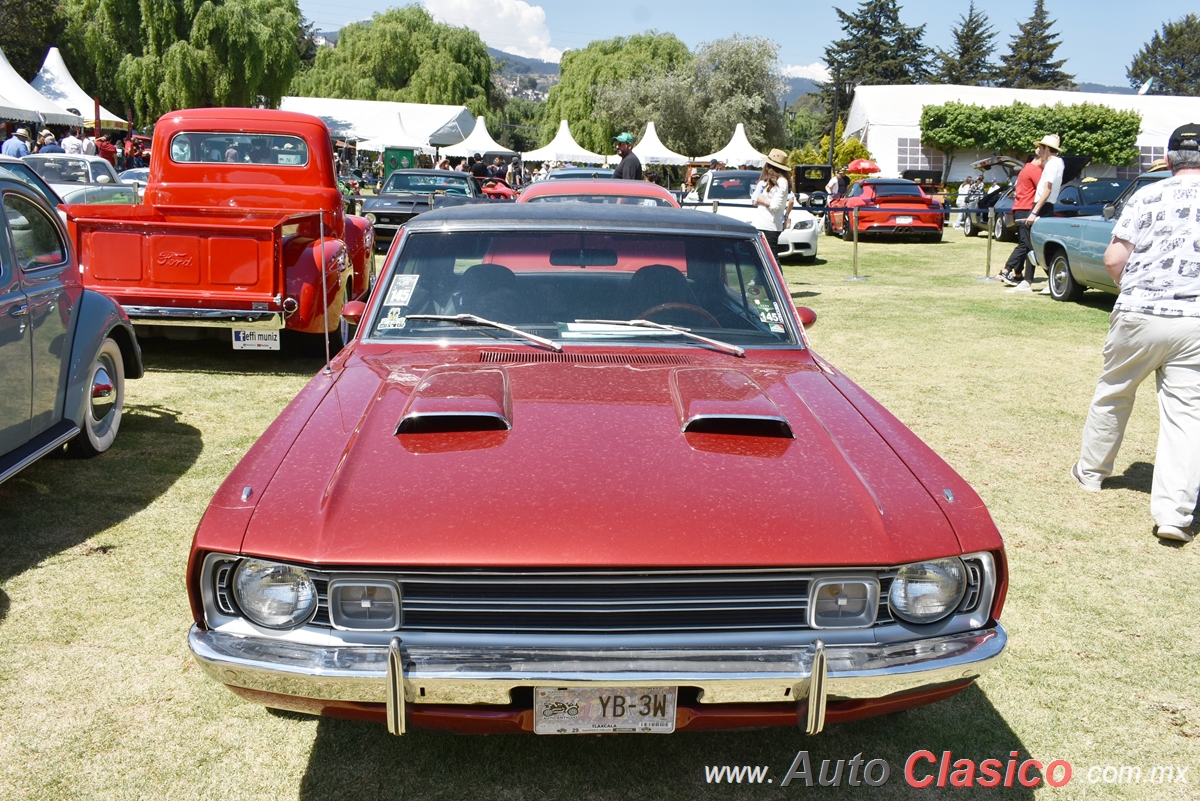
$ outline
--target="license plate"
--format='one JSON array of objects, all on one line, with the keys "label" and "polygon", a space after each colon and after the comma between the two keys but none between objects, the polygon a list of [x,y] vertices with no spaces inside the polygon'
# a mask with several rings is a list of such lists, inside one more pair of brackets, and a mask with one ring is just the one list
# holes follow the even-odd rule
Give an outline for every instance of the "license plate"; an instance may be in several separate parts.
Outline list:
[{"label": "license plate", "polygon": [[912,224],[913,220],[913,216],[897,216],[895,219],[896,223],[902,225],[907,225]]},{"label": "license plate", "polygon": [[280,330],[271,331],[245,330],[233,329],[232,334],[232,345],[234,350],[280,350]]},{"label": "license plate", "polygon": [[535,733],[540,734],[648,733],[671,733],[675,730],[677,687],[566,687],[535,687],[534,694]]}]

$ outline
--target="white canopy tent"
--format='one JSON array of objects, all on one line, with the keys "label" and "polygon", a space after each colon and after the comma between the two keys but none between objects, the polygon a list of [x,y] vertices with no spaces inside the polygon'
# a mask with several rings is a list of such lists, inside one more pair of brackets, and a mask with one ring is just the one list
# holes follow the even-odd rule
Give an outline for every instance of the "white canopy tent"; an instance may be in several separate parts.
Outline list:
[{"label": "white canopy tent", "polygon": [[555,136],[550,143],[543,147],[522,154],[522,159],[526,161],[543,162],[547,161],[580,162],[591,164],[604,164],[608,157],[588,151],[577,144],[570,132],[567,120],[563,119]]},{"label": "white canopy tent", "polygon": [[766,161],[766,156],[754,149],[748,140],[742,123],[738,123],[729,143],[719,151],[699,158],[698,161],[709,162],[715,159],[731,167],[735,165],[748,165],[760,168]]},{"label": "white canopy tent", "polygon": [[[856,87],[845,130],[847,135],[858,138],[870,151],[883,176],[898,176],[904,169],[944,169],[946,157],[939,151],[922,145],[920,123],[923,106],[955,102],[986,107],[1006,106],[1018,101],[1034,106],[1097,104],[1120,110],[1133,110],[1141,115],[1142,121],[1136,143],[1141,153],[1140,165],[1130,170],[1145,169],[1154,158],[1163,156],[1168,137],[1174,129],[1190,120],[1200,119],[1200,97],[1153,95],[1087,93],[1072,91],[1019,89],[952,85],[874,85]],[[976,172],[969,167],[972,162],[990,155],[992,151],[973,150],[955,152],[946,180],[957,181]],[[1084,171],[1085,176],[1101,178],[1118,174],[1115,166],[1092,163]],[[1068,155],[1089,155],[1072,150],[1072,142],[1063,141],[1063,152]]]},{"label": "white canopy tent", "polygon": [[311,114],[323,120],[334,136],[356,141],[359,148],[379,152],[388,147],[397,147],[433,153],[434,148],[460,143],[470,134],[475,124],[474,118],[465,106],[459,106],[329,98],[293,97],[282,97],[281,110]]},{"label": "white canopy tent", "polygon": [[0,115],[9,119],[25,121],[41,124],[82,125],[82,117],[71,113],[42,95],[21,77],[10,64],[0,49]]},{"label": "white canopy tent", "polygon": [[654,121],[649,121],[643,137],[633,149],[633,153],[637,156],[642,164],[681,165],[689,164],[692,160],[687,157],[671,151],[662,144],[657,134]]},{"label": "white canopy tent", "polygon": [[516,151],[503,147],[492,138],[488,130],[483,115],[476,118],[475,125],[469,136],[458,144],[445,147],[440,150],[442,155],[454,157],[466,157],[476,154],[503,154],[509,156],[516,156]]},{"label": "white canopy tent", "polygon": [[[78,85],[68,70],[58,47],[50,47],[40,71],[29,84],[45,97],[63,108],[74,108],[82,112],[84,127],[91,128],[95,126],[95,99]],[[105,128],[129,129],[129,124],[118,115],[100,106],[100,127]]]}]

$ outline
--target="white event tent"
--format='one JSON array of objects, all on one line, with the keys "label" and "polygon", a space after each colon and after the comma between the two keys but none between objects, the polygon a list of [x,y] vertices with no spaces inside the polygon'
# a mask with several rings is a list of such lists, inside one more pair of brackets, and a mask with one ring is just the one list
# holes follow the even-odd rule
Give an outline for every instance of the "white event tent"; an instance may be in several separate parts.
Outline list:
[{"label": "white event tent", "polygon": [[478,116],[475,125],[469,136],[458,144],[445,147],[440,150],[442,155],[453,157],[465,157],[477,154],[489,154],[515,156],[517,152],[504,147],[492,138],[488,130],[483,116]]},{"label": "white event tent", "polygon": [[[924,106],[955,102],[986,107],[1005,106],[1018,102],[1036,106],[1091,104],[1103,105],[1118,110],[1134,110],[1142,116],[1141,127],[1136,142],[1140,152],[1140,164],[1127,170],[1134,173],[1146,168],[1153,159],[1163,157],[1169,134],[1179,126],[1200,118],[1200,97],[1153,95],[1084,93],[1075,91],[1020,89],[951,85],[875,85],[856,87],[846,126],[846,135],[858,138],[867,148],[885,176],[897,176],[905,169],[945,169],[945,156],[941,151],[921,145],[920,117]],[[960,151],[954,154],[946,180],[957,181],[973,173],[969,163],[990,155],[992,151]],[[1085,176],[1101,178],[1116,175],[1118,169],[1110,165],[1091,164],[1084,171]],[[1063,153],[1069,155],[1089,155],[1072,150],[1070,140],[1064,140]]]},{"label": "white event tent", "polygon": [[729,143],[719,151],[699,158],[697,161],[709,162],[715,159],[731,167],[735,165],[749,165],[760,168],[765,162],[766,156],[754,149],[748,140],[742,123],[738,123]]},{"label": "white event tent", "polygon": [[9,119],[25,121],[41,124],[78,125],[82,124],[82,117],[72,114],[42,95],[21,77],[10,64],[0,49],[0,116]]},{"label": "white event tent", "polygon": [[289,96],[282,98],[281,110],[311,114],[323,120],[333,136],[356,141],[360,149],[380,152],[388,146],[431,152],[438,147],[459,143],[469,135],[475,124],[474,118],[465,106]]},{"label": "white event tent", "polygon": [[[66,65],[58,48],[50,47],[40,71],[29,84],[45,97],[64,108],[74,108],[80,111],[84,119],[84,126],[92,129],[95,125],[95,100],[73,78]],[[128,121],[100,106],[100,127],[105,128],[129,129]]]},{"label": "white event tent", "polygon": [[605,164],[608,157],[591,152],[578,145],[571,134],[567,120],[563,119],[555,136],[550,143],[543,147],[522,154],[523,161],[543,162],[547,161],[580,162],[591,164]]},{"label": "white event tent", "polygon": [[674,152],[665,147],[659,139],[654,122],[649,120],[643,137],[632,150],[642,164],[683,165],[689,164],[692,160],[687,157]]}]

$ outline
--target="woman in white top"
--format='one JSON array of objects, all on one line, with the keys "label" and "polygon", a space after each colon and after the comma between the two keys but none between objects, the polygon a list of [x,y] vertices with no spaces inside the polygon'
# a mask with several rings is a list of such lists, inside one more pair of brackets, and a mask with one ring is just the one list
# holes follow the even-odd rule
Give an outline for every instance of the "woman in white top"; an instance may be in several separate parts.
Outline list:
[{"label": "woman in white top", "polygon": [[777,252],[779,237],[785,223],[790,198],[788,174],[790,170],[786,163],[787,153],[777,148],[771,150],[763,167],[758,186],[752,200],[755,206],[754,223],[755,227],[765,233],[773,251]]}]

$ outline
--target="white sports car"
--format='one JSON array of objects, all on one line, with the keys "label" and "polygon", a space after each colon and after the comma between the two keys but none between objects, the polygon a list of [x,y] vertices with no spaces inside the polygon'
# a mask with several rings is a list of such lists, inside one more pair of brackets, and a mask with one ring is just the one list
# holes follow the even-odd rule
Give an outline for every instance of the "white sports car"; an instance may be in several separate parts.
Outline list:
[{"label": "white sports car", "polygon": [[[708,172],[701,176],[694,191],[685,196],[682,202],[684,208],[721,214],[754,225],[754,206],[750,199],[751,192],[759,179],[759,173],[751,170],[723,170]],[[787,223],[780,236],[778,257],[799,256],[811,259],[816,257],[819,230],[816,217],[809,212],[801,210],[793,210],[787,219]]]}]

